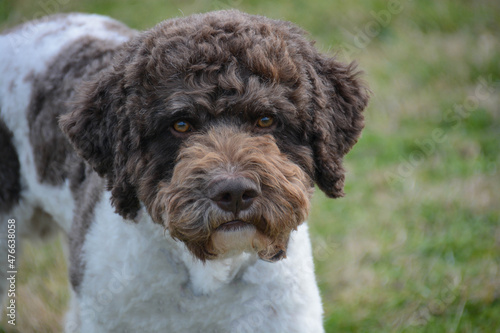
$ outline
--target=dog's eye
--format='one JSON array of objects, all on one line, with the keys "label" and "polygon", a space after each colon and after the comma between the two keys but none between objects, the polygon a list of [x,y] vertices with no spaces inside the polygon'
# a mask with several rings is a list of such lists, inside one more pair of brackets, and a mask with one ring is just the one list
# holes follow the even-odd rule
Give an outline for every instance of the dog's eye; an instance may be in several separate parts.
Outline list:
[{"label": "dog's eye", "polygon": [[191,132],[192,130],[192,126],[187,122],[182,120],[180,121],[175,122],[173,126],[174,130],[180,133],[184,133]]},{"label": "dog's eye", "polygon": [[265,116],[258,119],[257,124],[260,128],[268,128],[273,125],[274,121],[273,117],[269,116]]}]

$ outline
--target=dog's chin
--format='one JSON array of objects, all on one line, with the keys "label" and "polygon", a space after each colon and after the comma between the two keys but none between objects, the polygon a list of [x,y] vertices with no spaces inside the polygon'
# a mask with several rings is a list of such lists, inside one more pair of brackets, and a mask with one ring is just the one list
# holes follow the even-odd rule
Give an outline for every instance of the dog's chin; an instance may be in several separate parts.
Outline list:
[{"label": "dog's chin", "polygon": [[211,236],[211,247],[210,252],[216,255],[216,257],[221,259],[226,258],[245,252],[256,252],[260,259],[271,262],[275,262],[286,257],[286,251],[288,240],[288,236],[281,240],[273,239],[261,232],[252,224],[238,220],[234,220],[222,224],[214,230]]}]

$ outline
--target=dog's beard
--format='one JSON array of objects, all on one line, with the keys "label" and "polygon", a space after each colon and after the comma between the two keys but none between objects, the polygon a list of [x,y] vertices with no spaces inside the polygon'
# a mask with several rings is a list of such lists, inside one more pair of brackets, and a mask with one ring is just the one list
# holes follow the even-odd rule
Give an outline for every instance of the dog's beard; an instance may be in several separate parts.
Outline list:
[{"label": "dog's beard", "polygon": [[[306,219],[309,209],[312,190],[311,182],[301,168],[282,155],[271,136],[253,136],[230,129],[220,130],[194,136],[182,147],[170,182],[161,184],[150,213],[156,222],[164,224],[171,236],[184,242],[189,250],[198,258],[202,260],[222,258],[243,252],[256,252],[262,260],[275,261],[285,257],[290,233],[294,230]],[[242,177],[251,181],[262,191],[249,208],[236,213],[220,209],[214,201],[207,197],[207,188],[213,179],[229,175]]]},{"label": "dog's beard", "polygon": [[167,196],[167,208],[163,218],[171,236],[184,242],[190,251],[198,258],[203,260],[228,257],[243,252],[256,252],[260,258],[269,261],[275,261],[285,257],[289,237],[292,230],[302,223],[305,218],[303,211],[292,212],[291,210],[285,213],[284,209],[273,210],[268,202],[264,208],[264,203],[255,202],[252,208],[239,213],[236,218],[232,213],[222,211],[208,200],[202,199],[189,203],[181,199],[182,192],[176,191],[174,195]]}]

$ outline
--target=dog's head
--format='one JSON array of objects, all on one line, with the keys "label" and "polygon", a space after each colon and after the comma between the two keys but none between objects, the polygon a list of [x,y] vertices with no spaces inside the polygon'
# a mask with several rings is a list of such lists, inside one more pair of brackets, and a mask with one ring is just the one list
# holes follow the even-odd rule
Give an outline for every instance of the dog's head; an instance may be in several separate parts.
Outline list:
[{"label": "dog's head", "polygon": [[354,64],[346,65],[319,53],[305,37],[303,31],[290,23],[245,14],[235,11],[221,11],[166,21],[138,36],[125,46],[112,68],[84,85],[76,100],[74,110],[60,119],[61,127],[77,151],[108,182],[116,212],[132,220],[143,203],[154,221],[164,225],[173,237],[182,240],[195,256],[203,260],[226,256],[240,251],[256,251],[262,259],[274,261],[284,256],[290,232],[306,219],[314,182],[330,197],[342,197],[344,176],[342,158],[356,142],[363,125],[362,112],[368,101],[368,89],[359,81]]}]

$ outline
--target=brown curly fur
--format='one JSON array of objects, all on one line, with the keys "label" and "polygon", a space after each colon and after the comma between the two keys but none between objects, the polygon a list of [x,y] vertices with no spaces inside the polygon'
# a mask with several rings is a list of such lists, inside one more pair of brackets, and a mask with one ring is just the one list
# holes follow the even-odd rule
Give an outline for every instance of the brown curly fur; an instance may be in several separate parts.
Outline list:
[{"label": "brown curly fur", "polygon": [[[165,223],[173,237],[182,240],[198,258],[205,259],[216,257],[214,249],[224,247],[224,244],[214,244],[213,231],[226,222],[237,219],[254,225],[257,230],[256,236],[259,242],[255,246],[261,257],[270,258],[280,251],[285,251],[289,233],[305,220],[308,213],[311,190],[311,181],[301,168],[289,160],[287,156],[281,153],[272,135],[261,135],[255,136],[232,127],[224,124],[209,129],[206,133],[193,135],[182,145],[171,180],[160,185],[160,189],[154,203],[150,206],[153,219],[159,223]],[[250,180],[262,190],[249,209],[236,213],[220,210],[207,195],[214,180],[228,177],[242,177]]]},{"label": "brown curly fur", "polygon": [[[359,79],[355,64],[346,65],[319,53],[301,29],[288,22],[278,21],[234,11],[220,11],[164,21],[152,29],[136,36],[125,46],[108,69],[84,85],[74,102],[75,107],[70,113],[61,117],[60,125],[78,153],[102,176],[107,179],[116,211],[125,218],[134,219],[142,201],[157,223],[167,223],[172,235],[184,241],[197,257],[208,258],[215,249],[210,243],[210,231],[226,219],[223,213],[210,210],[210,219],[200,218],[200,211],[209,205],[202,198],[200,187],[223,166],[217,160],[233,161],[260,186],[271,204],[267,208],[257,202],[247,218],[257,227],[258,232],[283,248],[290,231],[306,218],[310,191],[314,181],[330,197],[342,197],[344,176],[342,158],[356,142],[363,127],[363,112],[368,100],[368,90]],[[190,121],[195,130],[193,135],[177,135],[171,125],[179,119]],[[266,130],[255,127],[257,119],[263,116],[273,116],[277,126]],[[203,156],[212,151],[214,160]],[[204,175],[197,178],[197,169]]]}]

